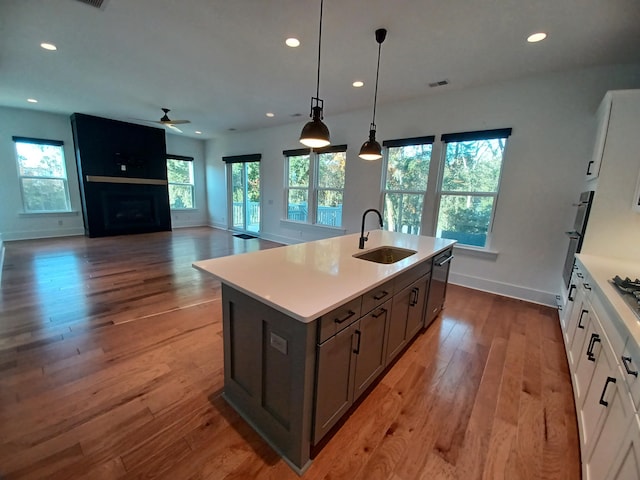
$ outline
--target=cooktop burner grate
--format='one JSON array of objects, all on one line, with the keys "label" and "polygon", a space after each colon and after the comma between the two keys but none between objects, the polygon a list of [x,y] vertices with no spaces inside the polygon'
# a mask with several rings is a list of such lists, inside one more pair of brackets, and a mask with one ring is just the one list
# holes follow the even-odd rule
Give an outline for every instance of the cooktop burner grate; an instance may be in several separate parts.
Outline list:
[{"label": "cooktop burner grate", "polygon": [[640,279],[632,280],[628,277],[624,279],[617,275],[610,281],[613,284],[639,320],[640,320]]}]

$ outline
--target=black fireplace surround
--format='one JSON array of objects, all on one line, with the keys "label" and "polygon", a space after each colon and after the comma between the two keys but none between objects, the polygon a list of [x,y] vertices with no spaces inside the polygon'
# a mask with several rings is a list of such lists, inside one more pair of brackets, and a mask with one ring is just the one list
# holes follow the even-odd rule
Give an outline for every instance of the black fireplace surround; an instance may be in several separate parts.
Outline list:
[{"label": "black fireplace surround", "polygon": [[162,129],[127,123],[78,113],[74,113],[71,117],[83,212],[85,235],[95,237],[171,230],[171,222],[167,179],[165,133]]}]

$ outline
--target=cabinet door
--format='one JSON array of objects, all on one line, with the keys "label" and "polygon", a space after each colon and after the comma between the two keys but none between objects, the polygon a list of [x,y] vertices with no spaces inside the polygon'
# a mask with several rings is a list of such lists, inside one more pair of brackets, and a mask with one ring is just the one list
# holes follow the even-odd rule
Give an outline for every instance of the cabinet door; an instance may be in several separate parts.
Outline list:
[{"label": "cabinet door", "polygon": [[411,294],[408,312],[406,331],[406,340],[410,341],[418,332],[424,326],[426,293],[428,292],[429,282],[428,276],[423,276],[423,277],[411,285],[412,292]]},{"label": "cabinet door", "polygon": [[620,374],[616,360],[611,350],[605,347],[600,354],[594,375],[581,414],[583,425],[584,449],[587,453],[586,470],[588,480],[599,480],[605,478],[622,443],[622,433],[626,431],[634,415],[630,398]]},{"label": "cabinet door", "polygon": [[356,356],[355,360],[354,389],[354,401],[365,391],[384,369],[385,365],[385,332],[391,307],[391,300],[390,300],[361,319],[359,329],[355,332],[357,340],[355,351]]},{"label": "cabinet door", "polygon": [[586,333],[583,340],[582,345],[574,345],[574,349],[570,351],[570,356],[575,358],[573,363],[574,367],[574,394],[576,401],[576,406],[579,410],[584,403],[588,388],[592,380],[598,358],[601,351],[602,333],[594,318],[596,318],[594,313],[590,312],[584,321]]},{"label": "cabinet door", "polygon": [[320,440],[342,416],[352,404],[353,392],[353,377],[355,366],[355,359],[353,352],[355,345],[355,333],[361,323],[356,322],[317,347],[316,399],[314,417],[314,431],[313,436],[314,444]]},{"label": "cabinet door", "polygon": [[387,364],[394,359],[406,344],[406,327],[412,295],[412,286],[410,285],[394,295],[393,300],[387,336],[387,349],[386,362]]},{"label": "cabinet door", "polygon": [[592,159],[588,162],[586,174],[586,179],[590,180],[598,177],[605,148],[612,107],[612,97],[611,93],[607,93],[601,103],[597,113],[597,120],[598,124],[597,128],[595,145]]},{"label": "cabinet door", "polygon": [[636,480],[640,478],[640,421],[636,414],[631,423],[629,430],[617,452],[607,478],[607,480]]}]

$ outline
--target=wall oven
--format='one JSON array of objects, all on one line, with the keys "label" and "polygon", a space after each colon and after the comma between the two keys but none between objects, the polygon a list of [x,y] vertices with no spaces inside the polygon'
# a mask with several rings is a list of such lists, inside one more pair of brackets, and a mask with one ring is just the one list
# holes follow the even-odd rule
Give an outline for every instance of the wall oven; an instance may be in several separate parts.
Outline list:
[{"label": "wall oven", "polygon": [[585,191],[580,195],[580,199],[578,203],[574,205],[577,209],[572,231],[565,232],[569,238],[569,245],[563,269],[563,278],[567,287],[569,286],[574,263],[574,255],[580,252],[593,199],[594,191]]}]

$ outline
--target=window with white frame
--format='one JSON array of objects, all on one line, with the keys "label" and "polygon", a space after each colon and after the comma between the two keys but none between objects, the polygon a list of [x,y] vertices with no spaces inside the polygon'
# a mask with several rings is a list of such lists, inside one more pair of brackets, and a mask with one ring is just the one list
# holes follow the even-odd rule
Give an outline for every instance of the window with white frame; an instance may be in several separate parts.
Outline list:
[{"label": "window with white frame", "polygon": [[511,128],[505,129],[449,134],[441,135],[444,147],[442,160],[438,198],[438,208],[436,237],[458,240],[460,244],[483,248],[488,247],[488,237],[491,231],[497,202],[506,143],[511,133]]},{"label": "window with white frame", "polygon": [[195,209],[195,194],[193,164],[193,158],[176,155],[167,155],[167,172],[170,208],[175,210],[184,209]]},{"label": "window with white frame", "polygon": [[434,136],[383,141],[383,145],[386,149],[382,196],[384,225],[387,230],[415,234],[420,234],[421,229],[423,204],[426,193]]},{"label": "window with white frame", "polygon": [[15,143],[18,172],[24,211],[28,213],[44,213],[67,212],[71,210],[63,145],[62,141],[20,137],[12,137]]},{"label": "window with white frame", "polygon": [[285,171],[285,198],[287,210],[286,219],[306,223],[336,227],[342,226],[342,214],[344,187],[345,181],[346,145],[338,145],[312,151],[308,149],[287,150],[283,152],[286,160]]}]

